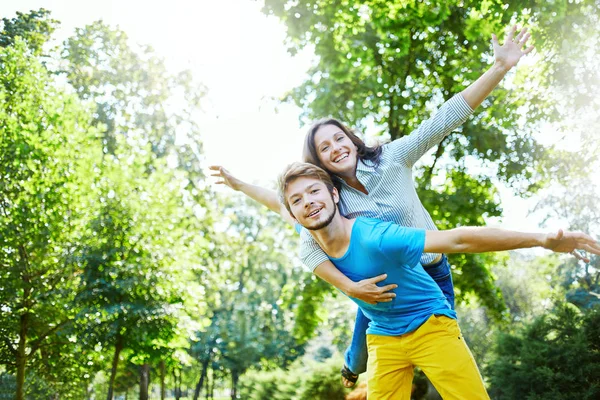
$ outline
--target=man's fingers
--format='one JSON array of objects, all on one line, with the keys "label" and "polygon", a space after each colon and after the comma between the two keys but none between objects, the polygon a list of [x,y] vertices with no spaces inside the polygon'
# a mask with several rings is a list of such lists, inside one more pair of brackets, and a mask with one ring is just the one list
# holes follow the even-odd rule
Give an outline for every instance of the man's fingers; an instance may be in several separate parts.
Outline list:
[{"label": "man's fingers", "polygon": [[386,279],[387,278],[387,274],[381,274],[381,275],[371,278],[363,280],[365,281],[363,282],[372,283],[377,283],[382,281]]},{"label": "man's fingers", "polygon": [[530,33],[527,33],[519,42],[519,44],[522,48],[525,47],[526,43],[530,37],[531,36]]},{"label": "man's fingers", "polygon": [[[394,289],[398,287],[397,286],[396,284],[390,284],[379,288],[380,292],[382,293],[389,292],[389,291]],[[395,298],[395,294],[392,293],[394,296]]]},{"label": "man's fingers", "polygon": [[555,237],[556,240],[560,240],[562,239],[564,235],[564,231],[561,229],[559,229]]},{"label": "man's fingers", "polygon": [[600,246],[587,244],[585,244],[581,246],[581,248],[593,254],[600,255]]}]

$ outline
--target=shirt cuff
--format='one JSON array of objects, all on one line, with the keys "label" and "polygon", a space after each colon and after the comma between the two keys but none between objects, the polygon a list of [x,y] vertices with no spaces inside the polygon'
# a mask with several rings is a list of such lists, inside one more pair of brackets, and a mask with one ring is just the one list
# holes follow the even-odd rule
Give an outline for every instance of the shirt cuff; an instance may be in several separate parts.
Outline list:
[{"label": "shirt cuff", "polygon": [[474,111],[469,105],[461,94],[459,93],[452,98],[451,101],[453,103],[453,107],[458,115],[463,119],[468,118]]}]

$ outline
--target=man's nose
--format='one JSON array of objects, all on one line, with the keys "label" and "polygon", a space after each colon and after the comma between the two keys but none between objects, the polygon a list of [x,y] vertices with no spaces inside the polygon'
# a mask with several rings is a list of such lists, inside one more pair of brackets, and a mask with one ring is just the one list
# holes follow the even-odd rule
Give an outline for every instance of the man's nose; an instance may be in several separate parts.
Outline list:
[{"label": "man's nose", "polygon": [[305,208],[307,208],[314,204],[314,200],[311,199],[308,195],[309,194],[304,194],[304,200]]}]

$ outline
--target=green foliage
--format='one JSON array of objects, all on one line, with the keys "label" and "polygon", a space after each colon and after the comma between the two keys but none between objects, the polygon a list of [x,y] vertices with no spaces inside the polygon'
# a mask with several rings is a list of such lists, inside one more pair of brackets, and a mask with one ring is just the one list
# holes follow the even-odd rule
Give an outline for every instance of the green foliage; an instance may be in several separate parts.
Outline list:
[{"label": "green foliage", "polygon": [[321,400],[344,400],[346,391],[341,382],[339,369],[342,364],[337,358],[334,362],[330,362],[326,364],[320,365],[312,369],[306,376],[299,394],[298,400],[313,400],[317,399]]},{"label": "green foliage", "polygon": [[[74,298],[77,269],[74,256],[83,227],[84,206],[80,193],[85,193],[90,183],[87,172],[98,154],[90,146],[96,133],[91,127],[89,114],[76,97],[57,89],[45,69],[20,38],[16,38],[13,46],[0,48],[0,118],[3,122],[0,128],[0,245],[0,330],[3,340],[0,346],[0,360],[17,374],[18,399],[22,394],[25,365],[29,362],[41,363],[49,362],[51,367],[78,368],[76,364],[69,364],[50,357],[45,359],[44,352],[52,352],[55,342],[62,343],[69,338],[64,332],[75,316],[77,309],[70,306]],[[68,342],[61,348],[71,353]],[[77,379],[66,384],[77,385]],[[57,342],[55,334],[61,337]]]},{"label": "green foliage", "polygon": [[289,255],[293,254],[295,241],[292,232],[278,216],[249,201],[242,203],[223,199],[223,227],[217,229],[212,238],[218,245],[210,249],[209,263],[199,277],[206,292],[205,300],[210,313],[210,325],[198,333],[191,353],[203,366],[209,360],[232,373],[234,389],[239,377],[250,367],[285,367],[304,352],[304,341],[298,340],[292,333],[295,325],[298,298],[302,292],[302,287],[298,285],[304,275],[302,267],[292,263]]},{"label": "green foliage", "polygon": [[18,12],[16,17],[11,19],[5,18],[2,19],[3,28],[0,32],[0,47],[10,47],[15,45],[16,38],[18,37],[24,40],[31,52],[36,55],[40,55],[43,49],[44,44],[49,41],[59,22],[50,18],[50,11],[42,8],[36,11],[31,11],[27,14]]},{"label": "green foliage", "polygon": [[240,384],[240,398],[251,400],[273,399],[274,400],[286,400],[293,399],[300,388],[302,380],[295,374],[300,371],[278,369],[273,371],[251,371],[241,377]]},{"label": "green foliage", "polygon": [[583,315],[572,306],[560,303],[555,310],[542,315],[530,324],[518,335],[506,334],[500,335],[497,342],[497,358],[490,363],[487,372],[491,385],[490,394],[493,398],[504,399],[522,398],[527,399],[563,399],[567,398],[588,399],[597,399],[600,393],[600,353],[598,348],[597,329],[600,324],[600,313],[596,308]]},{"label": "green foliage", "polygon": [[325,346],[320,346],[317,350],[314,357],[315,361],[320,362],[322,362],[332,357],[333,353],[331,349],[329,347]]},{"label": "green foliage", "polygon": [[250,372],[241,377],[240,392],[241,398],[247,399],[302,400],[343,400],[347,391],[341,383],[339,368],[343,361],[336,357],[325,363],[319,364],[312,362],[303,363],[298,361],[286,370],[278,369],[266,372]]}]

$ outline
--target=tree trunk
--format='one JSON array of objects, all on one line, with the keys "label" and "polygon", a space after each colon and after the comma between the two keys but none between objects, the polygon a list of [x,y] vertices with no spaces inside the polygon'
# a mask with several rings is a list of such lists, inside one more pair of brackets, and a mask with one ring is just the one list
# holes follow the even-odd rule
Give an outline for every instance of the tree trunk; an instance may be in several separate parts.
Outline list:
[{"label": "tree trunk", "polygon": [[178,386],[178,380],[177,373],[176,369],[173,369],[172,375],[173,373],[174,391],[174,395],[176,400],[179,400],[181,396],[181,392]]},{"label": "tree trunk", "polygon": [[166,395],[165,378],[165,365],[164,361],[161,360],[160,365],[160,372],[161,392],[161,400],[165,400]]},{"label": "tree trunk", "polygon": [[239,379],[239,375],[237,371],[231,371],[231,381],[232,385],[231,394],[231,399],[233,400],[237,399],[237,387]]},{"label": "tree trunk", "polygon": [[193,400],[198,400],[202,387],[203,384],[207,374],[208,365],[210,361],[210,357],[209,357],[203,361],[202,365],[202,369],[201,376],[198,383],[197,383],[194,394]]},{"label": "tree trunk", "polygon": [[216,378],[217,375],[214,374],[214,370],[212,370],[213,372],[210,382],[210,399],[214,399],[215,384]]},{"label": "tree trunk", "polygon": [[149,395],[150,367],[147,363],[140,366],[140,389],[139,400],[149,400]]},{"label": "tree trunk", "polygon": [[25,374],[27,359],[27,337],[29,317],[28,313],[21,314],[20,320],[19,341],[16,356],[16,366],[17,370],[16,383],[16,400],[24,400],[24,390]]},{"label": "tree trunk", "polygon": [[109,387],[107,395],[107,400],[113,400],[113,393],[114,383],[116,376],[119,359],[119,355],[123,348],[123,337],[119,334],[116,339],[115,345],[115,349],[112,363],[111,374],[109,382]]},{"label": "tree trunk", "polygon": [[[205,400],[208,400],[209,398],[213,398],[213,390],[212,392],[213,387],[211,385],[211,378],[208,374],[208,370],[207,373],[207,374],[205,386]],[[213,370],[212,378],[212,382],[214,382],[214,372]]]}]

